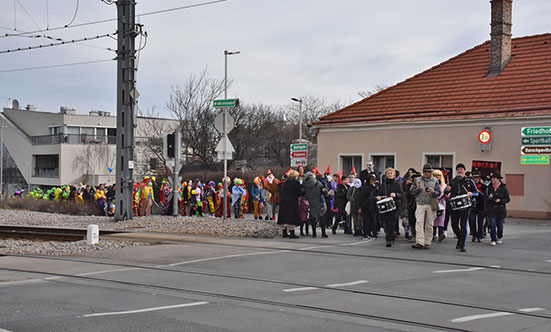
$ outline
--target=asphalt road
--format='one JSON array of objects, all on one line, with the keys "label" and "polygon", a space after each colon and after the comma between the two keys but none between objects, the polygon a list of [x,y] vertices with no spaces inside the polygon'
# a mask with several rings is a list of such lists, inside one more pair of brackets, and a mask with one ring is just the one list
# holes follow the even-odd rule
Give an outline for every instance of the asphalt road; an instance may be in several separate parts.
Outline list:
[{"label": "asphalt road", "polygon": [[503,244],[491,248],[488,238],[481,243],[467,242],[467,254],[456,251],[453,237],[437,243],[427,250],[414,250],[404,238],[398,238],[393,248],[385,248],[383,238],[366,241],[341,233],[328,238],[272,239],[222,238],[165,234],[135,234],[131,236],[158,242],[155,246],[131,248],[66,257],[0,257],[0,331],[312,331],[520,331],[551,332],[551,224],[506,224]]}]

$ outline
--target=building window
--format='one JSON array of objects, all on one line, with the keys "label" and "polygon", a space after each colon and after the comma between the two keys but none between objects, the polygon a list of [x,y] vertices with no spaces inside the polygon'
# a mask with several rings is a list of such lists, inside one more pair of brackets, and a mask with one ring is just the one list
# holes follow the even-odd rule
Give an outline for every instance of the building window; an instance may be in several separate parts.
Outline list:
[{"label": "building window", "polygon": [[34,170],[33,177],[52,178],[59,178],[59,155],[33,155],[34,163]]},{"label": "building window", "polygon": [[395,168],[395,156],[393,155],[373,155],[372,154],[371,159],[373,162],[375,173],[379,175],[379,179],[377,180],[381,181],[382,179],[382,175],[384,174],[384,170],[387,168]]},{"label": "building window", "polygon": [[524,174],[506,174],[505,178],[507,187],[508,190],[510,195],[521,196],[525,195],[524,194]]},{"label": "building window", "polygon": [[341,168],[343,171],[343,175],[347,176],[347,175],[351,174],[352,168],[353,165],[357,173],[359,173],[362,168],[362,162],[363,156],[359,155],[347,155],[345,156],[340,156],[340,160]]},{"label": "building window", "polygon": [[445,153],[439,154],[434,154],[424,154],[424,164],[430,164],[434,169],[438,169],[442,170],[448,181],[453,178],[454,164],[453,166],[454,160],[454,155]]}]

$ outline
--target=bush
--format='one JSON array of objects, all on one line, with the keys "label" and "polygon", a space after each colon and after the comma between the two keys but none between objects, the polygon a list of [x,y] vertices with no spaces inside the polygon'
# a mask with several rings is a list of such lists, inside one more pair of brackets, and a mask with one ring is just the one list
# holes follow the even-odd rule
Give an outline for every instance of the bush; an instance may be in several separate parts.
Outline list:
[{"label": "bush", "polygon": [[81,205],[71,201],[67,201],[57,202],[25,197],[14,197],[12,198],[6,198],[0,206],[0,208],[9,209],[14,209],[53,213],[58,213],[72,215],[93,215],[97,214],[97,209],[93,203],[89,203]]}]

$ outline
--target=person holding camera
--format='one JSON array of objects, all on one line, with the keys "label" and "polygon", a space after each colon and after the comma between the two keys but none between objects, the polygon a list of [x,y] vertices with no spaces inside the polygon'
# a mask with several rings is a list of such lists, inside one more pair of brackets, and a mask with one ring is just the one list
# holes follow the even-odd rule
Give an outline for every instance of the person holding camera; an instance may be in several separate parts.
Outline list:
[{"label": "person holding camera", "polygon": [[417,208],[416,209],[416,243],[412,245],[413,248],[418,249],[429,249],[432,242],[433,234],[433,224],[435,217],[435,209],[432,208],[431,199],[440,197],[441,192],[441,188],[437,179],[432,176],[433,169],[430,164],[425,164],[423,167],[423,176],[415,179],[411,188],[411,194],[415,196]]}]

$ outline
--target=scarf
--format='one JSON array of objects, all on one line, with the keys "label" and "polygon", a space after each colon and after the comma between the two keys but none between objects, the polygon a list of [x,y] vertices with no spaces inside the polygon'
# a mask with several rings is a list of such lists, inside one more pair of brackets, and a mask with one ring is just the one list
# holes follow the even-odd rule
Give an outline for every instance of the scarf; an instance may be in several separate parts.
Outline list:
[{"label": "scarf", "polygon": [[494,190],[496,193],[499,187],[500,187],[501,183],[496,184],[498,185],[494,184],[493,185]]}]

